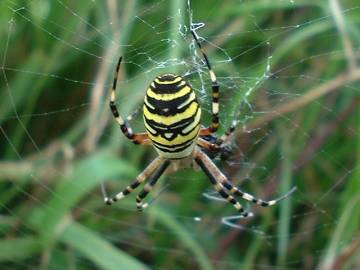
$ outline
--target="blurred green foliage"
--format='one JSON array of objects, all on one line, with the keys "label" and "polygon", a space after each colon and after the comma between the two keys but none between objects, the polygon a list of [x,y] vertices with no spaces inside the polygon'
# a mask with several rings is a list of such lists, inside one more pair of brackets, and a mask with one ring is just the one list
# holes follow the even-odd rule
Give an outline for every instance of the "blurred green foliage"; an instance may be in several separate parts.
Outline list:
[{"label": "blurred green foliage", "polygon": [[[295,0],[191,1],[191,11],[185,1],[49,1],[41,0],[27,1],[5,0],[0,2],[0,57],[1,61],[0,90],[0,207],[0,263],[3,269],[312,269],[359,269],[360,223],[360,135],[359,87],[360,7],[356,0],[341,1],[341,8],[337,0]],[[186,170],[162,178],[158,191],[165,189],[148,210],[140,214],[135,211],[134,197],[130,196],[112,207],[104,206],[99,189],[100,183],[105,182],[113,194],[126,186],[155,156],[154,150],[133,145],[123,137],[108,111],[108,90],[118,54],[124,55],[125,63],[122,70],[117,101],[123,115],[127,115],[141,104],[145,89],[155,75],[169,70],[188,74],[207,111],[209,107],[209,79],[204,66],[199,66],[188,30],[191,21],[206,23],[197,33],[205,39],[203,44],[213,64],[222,87],[222,122],[225,126],[231,122],[235,110],[241,109],[239,131],[234,139],[235,152],[231,162],[218,164],[226,174],[243,187],[255,195],[271,198],[284,193],[296,184],[298,190],[291,198],[272,208],[262,209],[251,205],[256,217],[239,223],[243,229],[235,229],[221,224],[221,218],[235,214],[231,206],[205,199],[201,194],[211,187],[203,173]],[[133,123],[136,130],[143,130],[141,115]],[[204,123],[210,121],[205,112]],[[270,72],[264,73],[269,62]]]}]

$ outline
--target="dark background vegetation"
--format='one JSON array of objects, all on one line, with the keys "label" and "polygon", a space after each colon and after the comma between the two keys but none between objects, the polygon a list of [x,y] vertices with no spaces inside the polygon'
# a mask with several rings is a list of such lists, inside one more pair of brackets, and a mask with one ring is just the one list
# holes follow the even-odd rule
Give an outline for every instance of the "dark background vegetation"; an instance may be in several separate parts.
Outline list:
[{"label": "dark background vegetation", "polygon": [[[360,135],[359,87],[360,3],[354,0],[295,0],[191,1],[191,11],[185,1],[19,1],[2,0],[0,4],[0,154],[0,264],[2,269],[349,269],[360,268],[360,206]],[[104,206],[99,188],[101,182],[106,182],[109,191],[114,193],[127,185],[155,156],[154,149],[132,145],[120,132],[108,109],[109,88],[116,59],[121,53],[125,59],[120,79],[117,103],[124,116],[138,108],[142,101],[145,89],[154,76],[167,71],[175,71],[187,76],[197,91],[205,112],[209,111],[210,85],[205,66],[196,55],[189,30],[191,12],[194,22],[202,22],[206,25],[197,31],[218,75],[222,91],[221,123],[226,127],[238,110],[239,128],[234,137],[234,153],[228,162],[216,162],[235,184],[260,197],[273,199],[296,185],[299,189],[290,198],[273,207],[264,209],[249,204],[256,217],[251,219],[236,221],[237,229],[221,224],[222,217],[235,215],[232,206],[204,198],[201,194],[212,189],[203,173],[186,170],[164,177],[154,193],[155,201],[144,213],[135,212],[134,195],[111,207]],[[132,122],[136,130],[143,130],[141,114]],[[209,113],[204,113],[203,123],[209,123]],[[271,69],[265,72],[268,62]]]}]

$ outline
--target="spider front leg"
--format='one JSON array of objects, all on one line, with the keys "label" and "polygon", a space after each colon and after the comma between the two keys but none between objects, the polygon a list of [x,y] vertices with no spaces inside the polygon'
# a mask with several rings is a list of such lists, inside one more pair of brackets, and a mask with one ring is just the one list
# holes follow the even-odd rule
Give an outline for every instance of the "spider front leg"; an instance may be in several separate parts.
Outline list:
[{"label": "spider front leg", "polygon": [[111,90],[111,96],[109,105],[112,113],[115,119],[119,125],[121,130],[125,136],[133,142],[133,143],[138,144],[147,145],[151,143],[149,138],[148,137],[147,133],[133,133],[133,131],[129,124],[129,122],[126,118],[125,121],[120,115],[115,102],[116,98],[116,91],[117,83],[122,57],[120,57],[117,64]]},{"label": "spider front leg", "polygon": [[[219,89],[220,87],[217,80],[215,73],[212,69],[209,58],[208,58],[206,53],[204,49],[203,49],[196,33],[194,30],[190,30],[194,39],[202,54],[208,69],[210,77],[212,84],[212,122],[210,126],[206,128],[202,128],[200,132],[200,136],[206,136],[210,135],[218,130],[219,126],[219,107],[220,109],[219,100],[220,94]],[[227,130],[224,135],[220,138],[223,142],[227,140],[229,136],[231,136],[235,130],[237,124],[237,120],[233,120],[232,124]]]},{"label": "spider front leg", "polygon": [[221,136],[219,140],[220,140],[222,144],[223,143],[225,142],[232,136],[236,129],[237,124],[237,120],[233,120],[231,125],[230,126],[226,131],[224,135]]},{"label": "spider front leg", "polygon": [[156,170],[158,168],[164,163],[163,159],[159,157],[158,157],[150,163],[144,171],[137,176],[135,181],[128,186],[122,191],[117,194],[111,198],[107,196],[105,188],[103,184],[101,185],[104,198],[104,202],[109,205],[113,204],[113,203],[122,199],[133,191],[142,183],[152,175]]},{"label": "spider front leg", "polygon": [[216,76],[213,70],[212,70],[210,62],[203,48],[202,47],[200,42],[195,31],[191,30],[192,35],[194,39],[202,54],[207,66],[212,84],[212,122],[210,126],[202,130],[202,134],[205,135],[209,135],[217,131],[219,127],[219,84],[218,84]]}]

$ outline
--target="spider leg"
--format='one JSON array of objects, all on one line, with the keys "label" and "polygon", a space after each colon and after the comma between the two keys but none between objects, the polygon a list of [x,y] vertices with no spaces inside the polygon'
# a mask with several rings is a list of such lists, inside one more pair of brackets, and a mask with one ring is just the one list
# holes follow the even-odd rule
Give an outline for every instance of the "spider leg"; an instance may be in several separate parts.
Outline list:
[{"label": "spider leg", "polygon": [[[116,98],[116,89],[119,72],[122,59],[122,57],[120,57],[117,64],[115,73],[111,90],[111,96],[109,104],[112,113],[115,119],[119,125],[121,130],[126,137],[136,144],[150,144],[151,142],[146,133],[133,133],[132,128],[130,127],[128,119],[123,119],[120,115],[117,106],[115,102]],[[130,118],[131,120],[131,115]]]},{"label": "spider leg", "polygon": [[[218,139],[220,143],[219,145],[220,145],[228,140],[232,136],[236,129],[237,124],[237,120],[233,120],[231,125],[230,126],[226,131],[224,135],[223,135],[219,138]],[[209,132],[209,128],[202,128],[199,133],[199,136],[207,136],[212,134],[210,133]]]},{"label": "spider leg", "polygon": [[199,150],[197,154],[198,158],[202,161],[204,165],[207,169],[211,173],[215,175],[218,182],[229,191],[230,194],[239,196],[246,200],[261,206],[264,207],[271,206],[276,204],[280,201],[287,198],[288,197],[296,190],[296,187],[293,187],[292,189],[282,196],[276,199],[271,200],[267,201],[262,199],[257,198],[248,193],[242,191],[233,185],[227,178],[216,166],[206,154]]},{"label": "spider leg", "polygon": [[230,139],[228,138],[231,138],[236,129],[238,123],[238,119],[241,112],[242,111],[243,103],[241,103],[240,106],[239,110],[234,114],[232,122],[230,126],[226,131],[225,134],[220,137],[219,140],[222,143],[224,143]]},{"label": "spider leg", "polygon": [[213,70],[212,70],[210,62],[203,48],[202,47],[200,42],[195,31],[191,30],[192,35],[196,43],[202,54],[208,68],[212,84],[212,122],[210,126],[202,130],[203,135],[209,135],[212,133],[216,132],[219,127],[219,84],[218,84],[216,76]]},{"label": "spider leg", "polygon": [[102,191],[104,198],[104,202],[109,205],[110,205],[117,201],[122,199],[127,195],[129,194],[155,172],[157,168],[161,167],[161,166],[164,162],[163,158],[158,157],[150,163],[142,173],[141,173],[137,176],[135,181],[133,182],[122,191],[110,198],[107,196],[104,185],[101,186]]},{"label": "spider leg", "polygon": [[224,135],[221,136],[219,140],[223,143],[225,142],[232,136],[236,129],[237,123],[237,121],[235,120],[233,120],[231,125],[230,126],[226,131]]},{"label": "spider leg", "polygon": [[216,152],[220,151],[220,148],[221,146],[215,143],[210,142],[200,137],[198,137],[196,142],[197,144],[198,145],[212,152]]},{"label": "spider leg", "polygon": [[148,205],[148,203],[143,203],[144,198],[145,198],[152,189],[157,182],[161,176],[171,163],[171,161],[169,160],[165,160],[148,182],[144,187],[143,189],[136,198],[137,209],[140,211],[141,211],[147,207]]},{"label": "spider leg", "polygon": [[237,195],[248,201],[252,202],[263,207],[266,207],[271,206],[276,204],[280,201],[289,197],[292,193],[296,191],[297,187],[294,187],[289,191],[285,194],[275,199],[267,201],[259,198],[257,198],[248,193],[242,191],[236,187],[232,185],[233,184],[228,181],[227,180],[224,184],[225,188],[228,189],[231,194]]},{"label": "spider leg", "polygon": [[234,206],[239,213],[240,211],[240,213],[242,217],[246,217],[250,216],[250,213],[245,210],[244,209],[242,205],[231,195],[227,192],[223,184],[218,179],[218,174],[221,173],[217,168],[207,156],[207,155],[197,148],[195,151],[195,160],[196,162],[202,169],[208,177],[215,190],[219,193],[221,197],[222,197]]},{"label": "spider leg", "polygon": [[225,142],[220,139],[215,137],[213,138],[202,137],[198,137],[197,141],[196,141],[198,146],[200,146],[203,151],[211,159],[213,159],[219,155],[220,159],[224,161],[229,159],[231,157],[232,153],[232,148],[230,144],[225,141]]}]

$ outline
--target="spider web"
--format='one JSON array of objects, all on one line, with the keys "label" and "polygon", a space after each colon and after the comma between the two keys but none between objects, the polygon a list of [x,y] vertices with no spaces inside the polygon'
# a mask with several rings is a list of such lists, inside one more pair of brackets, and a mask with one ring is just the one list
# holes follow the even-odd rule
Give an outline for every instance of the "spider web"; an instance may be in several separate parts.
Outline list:
[{"label": "spider web", "polygon": [[[356,192],[359,187],[359,89],[360,70],[358,66],[360,35],[358,31],[360,6],[354,1],[307,1],[303,0],[239,1],[171,1],[90,1],[86,4],[67,1],[15,1],[5,0],[0,3],[1,119],[0,127],[1,159],[0,163],[1,221],[0,259],[4,269],[42,268],[47,269],[138,269],[147,265],[150,269],[189,268],[214,269],[299,269],[310,268],[329,269],[330,265],[354,267],[360,262],[348,255],[356,254],[359,244],[359,204]],[[145,90],[155,76],[167,72],[178,72],[194,86],[204,112],[203,123],[209,123],[211,118],[211,83],[206,65],[191,36],[190,28],[196,31],[217,75],[221,90],[220,135],[236,119],[237,131],[231,141],[233,152],[226,162],[215,159],[216,164],[236,185],[258,197],[269,199],[281,196],[296,185],[297,191],[276,206],[261,208],[240,200],[255,216],[249,219],[231,219],[235,212],[232,206],[216,197],[203,173],[185,170],[163,177],[151,196],[149,209],[140,214],[135,211],[134,195],[111,207],[104,206],[99,187],[103,181],[111,193],[121,191],[155,156],[154,150],[133,145],[123,137],[109,113],[108,102],[114,67],[120,54],[124,56],[118,87],[117,103],[123,116],[129,115],[135,130],[143,130],[140,108]]]}]

